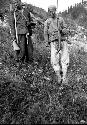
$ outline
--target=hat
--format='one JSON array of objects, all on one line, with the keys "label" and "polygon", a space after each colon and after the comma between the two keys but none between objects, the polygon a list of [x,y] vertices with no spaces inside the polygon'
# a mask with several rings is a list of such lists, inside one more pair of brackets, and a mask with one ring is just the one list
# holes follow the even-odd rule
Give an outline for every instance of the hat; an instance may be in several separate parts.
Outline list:
[{"label": "hat", "polygon": [[54,11],[55,10],[56,12],[56,6],[55,5],[51,5],[48,7],[48,11]]},{"label": "hat", "polygon": [[21,2],[21,6],[26,6],[26,4],[22,3]]}]

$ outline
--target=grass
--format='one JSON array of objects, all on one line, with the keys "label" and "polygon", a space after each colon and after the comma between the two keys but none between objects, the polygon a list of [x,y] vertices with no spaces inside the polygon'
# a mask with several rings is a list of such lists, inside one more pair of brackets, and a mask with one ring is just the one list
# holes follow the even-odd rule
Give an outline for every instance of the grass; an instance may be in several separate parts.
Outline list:
[{"label": "grass", "polygon": [[[57,82],[55,74],[50,64],[50,47],[48,47],[44,46],[44,41],[39,43],[34,43],[34,61],[35,63],[31,65],[30,64],[26,65],[17,65],[11,53],[8,48],[8,46],[6,43],[4,46],[0,46],[1,61],[0,68],[0,124],[66,124],[64,123],[71,124],[78,124],[87,123],[87,69],[86,71],[87,65],[87,53],[84,53],[80,51],[76,51],[75,54],[71,53],[70,56],[70,64],[68,68],[68,70],[69,86],[65,85],[63,90],[59,90],[59,86],[60,86]],[[8,37],[4,36],[4,40],[0,34],[1,41],[2,45],[5,41],[6,42],[10,44],[9,41],[10,37]],[[6,32],[2,30],[2,34],[6,33]]]}]

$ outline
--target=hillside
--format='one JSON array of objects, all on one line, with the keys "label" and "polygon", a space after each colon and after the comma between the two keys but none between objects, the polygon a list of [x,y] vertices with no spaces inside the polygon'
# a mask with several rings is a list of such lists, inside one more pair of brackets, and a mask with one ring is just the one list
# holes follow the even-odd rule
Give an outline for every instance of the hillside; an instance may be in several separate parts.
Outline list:
[{"label": "hillside", "polygon": [[[9,32],[8,28],[9,22],[9,11],[5,12],[7,20],[4,23],[4,25],[0,25],[0,124],[30,124],[28,125],[35,124],[87,124],[87,46],[86,39],[84,39],[84,31],[83,27],[78,25],[76,21],[78,20],[76,19],[72,19],[69,14],[65,15],[63,12],[63,16],[69,27],[75,31],[77,31],[77,34],[74,34],[71,38],[70,36],[70,41],[72,41],[72,43],[69,47],[70,59],[70,63],[68,69],[67,75],[68,81],[69,79],[68,84],[65,84],[63,88],[60,89],[60,85],[58,82],[52,67],[50,63],[50,46],[46,48],[45,42],[43,38],[43,25],[39,25],[38,21],[32,37],[34,49],[34,63],[30,64],[24,63],[26,64],[16,63],[12,44],[12,37]],[[35,17],[45,20],[47,18],[46,13],[43,9],[35,7],[31,6],[33,5],[28,5],[29,9],[31,9],[32,15],[33,13]],[[42,14],[45,15],[41,18]],[[4,7],[3,5],[2,8]]]},{"label": "hillside", "polygon": [[79,25],[85,27],[83,28],[87,28],[87,10],[85,9],[86,3],[86,1],[82,2],[84,3],[75,4],[75,6],[70,6],[66,12],[65,10],[62,14],[63,17],[68,18],[72,20],[78,24]]},{"label": "hillside", "polygon": [[31,4],[26,5],[30,8],[31,6],[32,10],[32,13],[36,16],[41,18],[42,20],[43,18],[43,21],[47,19],[47,13],[44,9],[30,5]]}]

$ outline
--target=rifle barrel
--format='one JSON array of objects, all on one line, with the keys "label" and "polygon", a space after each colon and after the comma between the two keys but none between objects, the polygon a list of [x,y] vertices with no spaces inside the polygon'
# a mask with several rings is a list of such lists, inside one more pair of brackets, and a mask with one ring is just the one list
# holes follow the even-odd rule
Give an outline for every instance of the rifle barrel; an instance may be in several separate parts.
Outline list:
[{"label": "rifle barrel", "polygon": [[57,1],[57,14],[58,12],[58,0]]},{"label": "rifle barrel", "polygon": [[16,38],[18,44],[18,37],[17,30],[16,21],[16,17],[15,12],[14,10],[14,16],[15,22],[15,26]]}]

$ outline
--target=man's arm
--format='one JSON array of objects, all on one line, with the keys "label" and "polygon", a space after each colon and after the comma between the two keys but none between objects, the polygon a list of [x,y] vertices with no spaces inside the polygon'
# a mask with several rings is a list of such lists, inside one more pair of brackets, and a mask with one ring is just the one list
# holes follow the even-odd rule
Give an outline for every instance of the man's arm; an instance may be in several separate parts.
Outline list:
[{"label": "man's arm", "polygon": [[47,19],[44,24],[44,38],[47,44],[50,44],[49,39],[48,29],[47,22],[48,24]]}]

